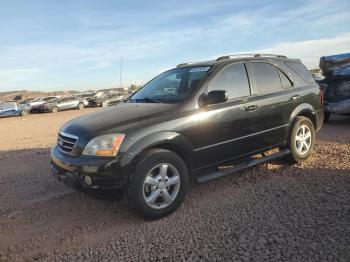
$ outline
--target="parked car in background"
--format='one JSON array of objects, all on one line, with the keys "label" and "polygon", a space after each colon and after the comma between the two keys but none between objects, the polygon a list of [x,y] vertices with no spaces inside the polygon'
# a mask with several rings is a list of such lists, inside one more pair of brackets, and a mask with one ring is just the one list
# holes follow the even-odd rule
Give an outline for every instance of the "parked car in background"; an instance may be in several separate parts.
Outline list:
[{"label": "parked car in background", "polygon": [[53,99],[41,105],[38,111],[41,112],[51,112],[55,113],[59,111],[74,109],[82,109],[89,104],[88,103],[87,101],[83,99],[78,97],[70,96],[71,97],[66,97]]},{"label": "parked car in background", "polygon": [[31,105],[29,104],[35,99],[33,98],[29,98],[31,99],[26,99],[20,102],[20,105],[27,107]]},{"label": "parked car in background", "polygon": [[37,98],[31,101],[27,104],[28,106],[33,107],[39,106],[49,101],[50,100],[55,98],[59,98],[59,96],[49,96],[47,97],[43,97]]},{"label": "parked car in background", "polygon": [[93,98],[95,99],[90,99],[89,104],[90,106],[101,107],[105,107],[118,104],[124,100],[124,96],[117,94],[106,94],[106,95],[99,97]]},{"label": "parked car in background", "polygon": [[16,102],[2,102],[4,103],[0,103],[0,117],[19,116],[26,116],[29,112],[29,108],[25,106],[20,105]]},{"label": "parked car in background", "polygon": [[325,122],[327,122],[332,114],[339,115],[350,115],[350,53],[345,54],[336,55],[321,57],[320,60],[320,67],[325,77],[323,80],[318,81],[319,85],[323,88],[324,92],[324,98]]},{"label": "parked car in background", "polygon": [[93,98],[96,93],[97,92],[92,92],[88,93],[81,93],[74,96],[78,97],[82,99],[84,99],[88,102],[91,98]]},{"label": "parked car in background", "polygon": [[93,96],[90,99],[89,97],[88,103],[89,101],[89,106],[93,107],[98,106],[98,101],[103,97],[109,94],[109,91],[100,90],[100,91],[95,92]]},{"label": "parked car in background", "polygon": [[[51,167],[54,174],[61,180],[87,188],[114,189],[124,189],[128,200],[133,210],[146,219],[155,219],[166,216],[178,208],[183,201],[188,190],[190,179],[202,183],[241,171],[246,168],[283,156],[292,163],[305,161],[312,154],[315,140],[315,133],[321,128],[323,121],[322,91],[306,68],[299,59],[290,59],[284,56],[255,54],[257,55],[223,56],[214,61],[181,64],[174,68],[159,75],[145,85],[130,97],[128,102],[87,115],[68,122],[60,129],[56,146],[51,151]],[[273,154],[264,154],[271,149],[277,149]]]}]

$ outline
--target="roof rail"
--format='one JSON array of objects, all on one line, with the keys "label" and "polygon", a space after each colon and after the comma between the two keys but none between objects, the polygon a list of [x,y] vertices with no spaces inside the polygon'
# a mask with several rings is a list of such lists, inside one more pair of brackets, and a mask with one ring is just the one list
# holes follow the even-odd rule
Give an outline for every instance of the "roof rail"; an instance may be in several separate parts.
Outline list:
[{"label": "roof rail", "polygon": [[179,67],[185,66],[190,64],[188,63],[181,63],[177,65],[177,69]]},{"label": "roof rail", "polygon": [[283,55],[269,54],[235,54],[233,55],[228,55],[222,56],[216,59],[216,61],[218,61],[230,59],[236,57],[257,57],[255,58],[264,57],[275,57],[282,58],[286,58],[288,57]]}]

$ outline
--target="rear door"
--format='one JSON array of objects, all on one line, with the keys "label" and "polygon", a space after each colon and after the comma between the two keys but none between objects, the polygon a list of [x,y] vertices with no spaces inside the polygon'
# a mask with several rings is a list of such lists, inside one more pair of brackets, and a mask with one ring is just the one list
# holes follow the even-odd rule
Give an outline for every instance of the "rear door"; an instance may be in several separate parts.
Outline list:
[{"label": "rear door", "polygon": [[261,150],[262,149],[275,146],[287,141],[289,133],[289,125],[290,117],[294,109],[302,102],[299,88],[295,88],[293,82],[284,71],[275,64],[266,61],[266,62],[257,61],[255,62],[249,62],[249,70],[253,76],[252,90],[255,102],[257,104],[259,113],[256,120],[259,124],[259,133],[254,138],[254,142],[258,144]]},{"label": "rear door", "polygon": [[79,99],[78,99],[74,97],[70,97],[69,100],[68,109],[70,109],[77,108],[79,104]]},{"label": "rear door", "polygon": [[68,108],[69,106],[69,102],[67,97],[63,98],[62,98],[60,102],[59,102],[57,106],[60,110],[64,110]]}]

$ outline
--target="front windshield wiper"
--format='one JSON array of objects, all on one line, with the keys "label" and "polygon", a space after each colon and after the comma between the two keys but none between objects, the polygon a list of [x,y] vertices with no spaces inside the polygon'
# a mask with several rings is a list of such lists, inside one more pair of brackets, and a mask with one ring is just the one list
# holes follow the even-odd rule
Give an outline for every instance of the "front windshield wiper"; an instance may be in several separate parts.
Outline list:
[{"label": "front windshield wiper", "polygon": [[154,103],[162,103],[161,101],[154,99],[149,98],[135,99],[130,98],[129,101],[132,102],[137,102],[135,103],[139,102]]}]

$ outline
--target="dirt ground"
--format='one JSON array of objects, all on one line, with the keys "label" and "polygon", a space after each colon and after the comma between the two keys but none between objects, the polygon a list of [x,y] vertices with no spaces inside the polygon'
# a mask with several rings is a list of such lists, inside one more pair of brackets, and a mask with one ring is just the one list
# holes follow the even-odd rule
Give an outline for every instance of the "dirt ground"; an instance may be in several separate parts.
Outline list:
[{"label": "dirt ground", "polygon": [[85,109],[52,114],[30,115],[24,118],[19,117],[0,119],[0,261],[96,261],[145,260],[270,261],[350,261],[350,117],[333,117],[318,134],[314,154],[303,164],[290,166],[280,161],[262,165],[248,170],[239,175],[225,178],[203,185],[193,185],[190,193],[181,208],[169,217],[157,221],[147,222],[132,214],[117,192],[99,193],[88,195],[75,191],[60,183],[51,175],[49,167],[49,150],[55,143],[58,130],[68,120],[98,109]]}]

